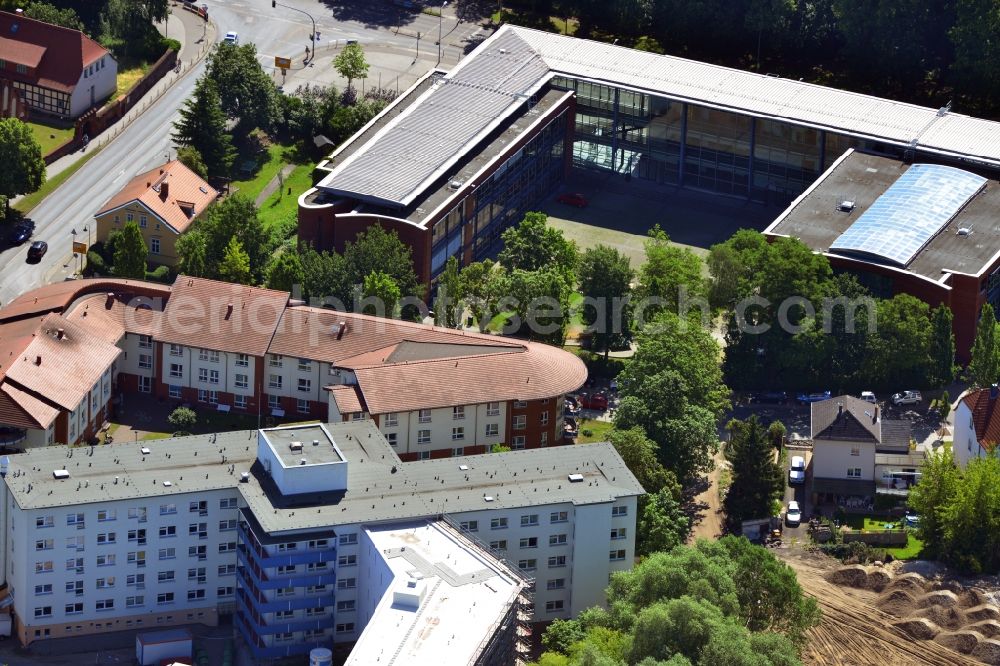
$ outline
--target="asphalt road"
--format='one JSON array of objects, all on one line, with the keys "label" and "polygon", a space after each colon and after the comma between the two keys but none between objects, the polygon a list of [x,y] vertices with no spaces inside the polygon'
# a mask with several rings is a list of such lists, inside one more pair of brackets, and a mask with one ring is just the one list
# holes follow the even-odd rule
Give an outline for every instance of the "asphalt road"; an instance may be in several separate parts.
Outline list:
[{"label": "asphalt road", "polygon": [[[175,152],[170,138],[171,126],[204,69],[204,61],[191,70],[108,145],[33,210],[30,215],[36,226],[32,240],[45,240],[49,246],[48,254],[38,264],[26,264],[28,244],[0,251],[0,305],[4,305],[22,293],[72,273],[72,230],[78,231],[77,240],[86,241],[83,225],[92,225],[95,212],[132,177],[161,163]],[[320,40],[320,50],[333,48],[337,40],[356,39],[363,45],[408,49],[416,44],[415,34],[421,33],[422,60],[429,69],[435,63],[437,30],[440,24],[444,42],[442,66],[451,67],[460,60],[467,40],[480,29],[469,15],[462,21],[450,6],[441,19],[410,10],[402,10],[385,1],[358,2],[354,0],[288,0],[282,4],[309,12],[316,19]],[[272,9],[268,0],[207,0],[211,17],[218,27],[219,39],[229,30],[239,31],[241,43],[255,42],[263,64],[273,64],[273,55],[304,57],[304,46],[310,43],[311,23],[304,14],[280,7]],[[460,4],[459,13],[464,12],[468,2]]]}]

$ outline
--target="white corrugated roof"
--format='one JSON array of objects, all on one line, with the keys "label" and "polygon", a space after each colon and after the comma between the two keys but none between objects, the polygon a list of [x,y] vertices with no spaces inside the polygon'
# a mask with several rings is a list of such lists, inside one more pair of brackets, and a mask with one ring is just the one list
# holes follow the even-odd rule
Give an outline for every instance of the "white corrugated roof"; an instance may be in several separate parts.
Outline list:
[{"label": "white corrugated roof", "polygon": [[920,150],[1000,165],[1000,123],[808,83],[754,73],[505,24],[403,114],[387,126],[323,180],[318,187],[335,193],[402,206],[409,204],[462,157],[468,149],[516,111],[524,96],[537,91],[553,74],[605,82],[679,100],[905,146],[915,141]]}]

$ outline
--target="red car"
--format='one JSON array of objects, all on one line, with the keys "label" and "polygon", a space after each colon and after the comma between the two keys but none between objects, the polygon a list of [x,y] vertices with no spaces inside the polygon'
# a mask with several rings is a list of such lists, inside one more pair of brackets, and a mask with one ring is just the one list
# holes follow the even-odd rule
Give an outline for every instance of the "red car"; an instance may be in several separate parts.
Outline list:
[{"label": "red car", "polygon": [[588,206],[588,201],[584,195],[580,193],[564,193],[557,198],[557,202],[581,208]]},{"label": "red car", "polygon": [[594,393],[592,394],[584,393],[579,396],[581,408],[589,409],[599,411],[605,411],[608,407],[608,397],[602,393]]}]

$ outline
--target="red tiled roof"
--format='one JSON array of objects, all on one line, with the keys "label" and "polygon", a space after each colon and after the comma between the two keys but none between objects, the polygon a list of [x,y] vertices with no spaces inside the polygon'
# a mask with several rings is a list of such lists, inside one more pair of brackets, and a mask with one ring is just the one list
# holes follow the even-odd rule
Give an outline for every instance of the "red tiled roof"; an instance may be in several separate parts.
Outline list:
[{"label": "red tiled roof", "polygon": [[361,397],[356,387],[348,385],[337,385],[328,387],[335,402],[338,410],[342,415],[366,411],[361,402]]},{"label": "red tiled roof", "polygon": [[35,429],[48,428],[60,411],[57,408],[6,382],[0,389],[0,423],[11,426],[29,429]]},{"label": "red tiled roof", "polygon": [[156,336],[162,319],[162,310],[156,309],[163,305],[150,299],[136,299],[117,297],[110,299],[104,294],[92,294],[75,301],[63,316],[70,321],[85,326],[89,332],[112,344],[116,344],[126,332],[136,334]]},{"label": "red tiled roof", "polygon": [[973,423],[979,444],[985,448],[995,446],[1000,443],[1000,409],[997,409],[997,405],[1000,400],[990,398],[990,388],[986,388],[971,392],[961,399],[971,411]]},{"label": "red tiled roof", "polygon": [[157,339],[162,342],[235,353],[263,356],[267,351],[289,296],[287,292],[277,291],[179,275],[173,285],[172,292],[162,315]]},{"label": "red tiled roof", "polygon": [[[93,387],[121,353],[120,349],[58,315],[52,314],[41,319],[38,333],[21,355],[7,371],[5,382],[11,382],[18,387],[68,410],[74,409]],[[59,329],[63,330],[62,338],[58,334]]]},{"label": "red tiled roof", "polygon": [[[108,212],[134,202],[139,202],[168,225],[176,234],[182,234],[191,224],[218,196],[218,192],[181,162],[174,160],[137,176],[112,198],[96,213],[95,217],[101,216]],[[164,191],[163,184],[168,185]]]},{"label": "red tiled roof", "polygon": [[100,279],[70,280],[45,285],[25,293],[11,301],[0,310],[0,322],[7,321],[33,315],[64,311],[77,299],[88,294],[112,292],[118,294],[143,294],[156,296],[166,299],[171,295],[171,288],[165,285],[143,281],[107,278]]},{"label": "red tiled roof", "polygon": [[44,87],[65,92],[72,92],[80,79],[83,68],[109,53],[102,46],[79,31],[31,19],[21,15],[0,11],[0,59],[37,69],[34,77],[16,74],[13,70],[4,70],[4,77],[36,83]]}]

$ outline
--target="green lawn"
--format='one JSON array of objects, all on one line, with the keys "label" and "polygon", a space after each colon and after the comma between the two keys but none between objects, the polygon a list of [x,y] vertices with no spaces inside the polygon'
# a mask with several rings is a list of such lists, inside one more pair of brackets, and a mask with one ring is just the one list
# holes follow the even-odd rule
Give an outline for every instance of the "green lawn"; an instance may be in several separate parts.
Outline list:
[{"label": "green lawn", "polygon": [[[290,162],[289,156],[285,154],[291,148],[278,144],[273,144],[268,147],[266,159],[255,173],[248,180],[233,180],[230,184],[230,192],[238,191],[254,201],[264,188],[277,174],[284,165]],[[242,155],[236,159],[235,168],[239,168],[242,160],[251,159]],[[264,155],[259,158],[264,160]]]},{"label": "green lawn", "polygon": [[913,531],[908,531],[908,541],[906,547],[896,548],[887,548],[886,551],[896,559],[906,560],[907,559],[919,559],[923,548],[923,544],[921,540],[916,537]]},{"label": "green lawn", "polygon": [[579,428],[579,435],[577,443],[586,443],[607,441],[609,432],[613,429],[613,423],[608,421],[602,421],[582,418],[578,420]]},{"label": "green lawn", "polygon": [[[297,217],[297,197],[312,186],[312,167],[308,165],[298,165],[288,176],[284,182],[284,187],[277,190],[266,199],[260,207],[259,216],[265,229],[269,230],[289,219]],[[290,187],[292,194],[287,194]]]},{"label": "green lawn", "polygon": [[42,155],[45,156],[74,136],[73,135],[73,128],[60,128],[32,122],[27,122],[40,146]]},{"label": "green lawn", "polygon": [[108,100],[107,104],[111,104],[120,96],[124,94],[140,81],[151,69],[151,65],[144,61],[143,62],[129,66],[125,68],[119,67],[116,78],[116,90]]},{"label": "green lawn", "polygon": [[47,196],[64,182],[99,152],[104,146],[99,147],[92,147],[79,159],[69,167],[44,183],[40,189],[35,192],[25,196],[11,207],[26,215]]},{"label": "green lawn", "polygon": [[[873,516],[850,515],[842,519],[842,524],[857,530],[864,530],[881,531],[887,529],[885,525],[891,525],[890,529],[900,529],[904,522],[900,519],[896,519]],[[886,552],[897,559],[918,559],[923,548],[923,542],[915,536],[915,530],[907,529],[908,540],[906,547],[890,548],[885,548]]]}]

